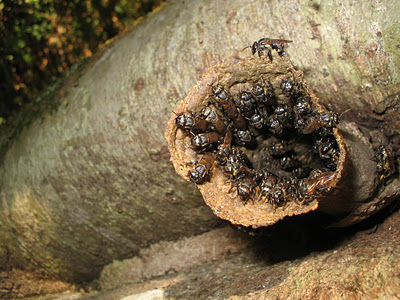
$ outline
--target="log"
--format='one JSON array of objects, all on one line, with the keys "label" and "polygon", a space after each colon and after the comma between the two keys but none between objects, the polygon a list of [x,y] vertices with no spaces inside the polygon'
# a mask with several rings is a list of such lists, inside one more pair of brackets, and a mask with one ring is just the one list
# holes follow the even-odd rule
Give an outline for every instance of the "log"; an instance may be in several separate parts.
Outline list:
[{"label": "log", "polygon": [[[390,200],[381,198],[382,186],[395,176],[396,168],[392,151],[383,145],[374,148],[374,143],[366,141],[353,127],[358,125],[354,122],[345,122],[336,128],[340,118],[337,114],[324,108],[303,79],[303,73],[294,69],[289,60],[283,57],[284,52],[278,52],[276,58],[268,51],[268,56],[248,59],[237,59],[231,62],[217,65],[204,74],[202,79],[177,106],[168,123],[166,138],[176,172],[185,179],[196,183],[206,202],[216,215],[236,225],[255,228],[271,225],[288,216],[304,214],[317,209],[322,212],[334,216],[332,226],[349,226],[362,220],[389,204]],[[363,215],[354,217],[353,211],[364,211]],[[273,48],[280,50],[281,44],[271,44]],[[392,183],[391,187],[398,187],[398,182]],[[211,139],[215,134],[218,138]]]},{"label": "log", "polygon": [[[207,68],[235,56],[249,56],[250,52],[241,49],[262,37],[284,38],[294,40],[287,48],[287,55],[297,69],[304,71],[304,77],[327,108],[339,112],[352,109],[343,116],[343,122],[352,120],[354,129],[371,149],[380,145],[391,148],[398,155],[400,121],[398,115],[399,80],[398,67],[400,63],[397,15],[398,1],[388,0],[378,3],[370,1],[350,4],[344,1],[309,2],[301,1],[224,1],[184,1],[170,1],[161,9],[140,22],[134,29],[112,43],[92,60],[73,83],[65,85],[53,101],[59,103],[57,111],[47,113],[27,127],[10,145],[1,161],[0,174],[0,245],[9,251],[15,265],[72,281],[88,280],[96,277],[103,266],[113,260],[134,256],[140,249],[160,240],[171,240],[205,231],[220,223],[202,202],[193,185],[187,184],[173,172],[163,135],[169,115],[178,101],[183,99]],[[399,196],[397,188],[387,182],[380,185],[387,203]],[[369,210],[382,204],[381,199],[372,206],[375,198],[365,203]],[[373,197],[375,191],[360,191]],[[357,216],[366,212],[364,207]],[[353,144],[360,144],[359,138]],[[397,184],[397,177],[391,181]]]}]

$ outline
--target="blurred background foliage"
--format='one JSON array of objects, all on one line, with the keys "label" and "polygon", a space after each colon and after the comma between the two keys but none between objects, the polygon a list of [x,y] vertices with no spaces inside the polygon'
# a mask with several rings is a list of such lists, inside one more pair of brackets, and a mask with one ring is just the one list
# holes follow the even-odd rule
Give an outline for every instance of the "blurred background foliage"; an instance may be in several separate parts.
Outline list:
[{"label": "blurred background foliage", "polygon": [[34,101],[42,90],[52,84],[70,69],[73,65],[90,56],[109,39],[113,37],[131,25],[139,18],[145,15],[163,2],[163,0],[24,0],[0,0],[0,124],[17,113],[21,107]]}]

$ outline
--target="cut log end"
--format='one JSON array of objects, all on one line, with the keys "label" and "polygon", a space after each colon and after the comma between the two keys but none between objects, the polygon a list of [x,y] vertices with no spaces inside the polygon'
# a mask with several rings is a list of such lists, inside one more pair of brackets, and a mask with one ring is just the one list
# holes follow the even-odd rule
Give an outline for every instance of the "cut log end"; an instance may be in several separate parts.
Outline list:
[{"label": "cut log end", "polygon": [[[215,66],[209,69],[202,79],[177,106],[168,123],[166,135],[172,162],[177,173],[188,181],[196,183],[206,203],[216,215],[237,225],[248,226],[255,228],[272,225],[284,217],[303,214],[317,209],[322,201],[335,202],[334,190],[339,187],[346,160],[346,150],[341,136],[336,126],[339,121],[335,113],[324,108],[303,79],[303,73],[293,67],[289,60],[283,57],[277,57],[272,61],[263,57],[237,60]],[[323,206],[338,210],[332,204]]]}]

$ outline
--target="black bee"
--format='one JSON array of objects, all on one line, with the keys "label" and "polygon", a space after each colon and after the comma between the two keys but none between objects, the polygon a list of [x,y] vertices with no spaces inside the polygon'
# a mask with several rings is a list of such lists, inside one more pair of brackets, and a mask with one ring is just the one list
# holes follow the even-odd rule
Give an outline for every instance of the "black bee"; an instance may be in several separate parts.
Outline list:
[{"label": "black bee", "polygon": [[294,120],[293,125],[294,123],[294,127],[299,133],[303,134],[305,128],[307,124],[307,119],[297,114],[294,115]]},{"label": "black bee", "polygon": [[201,184],[205,182],[205,181],[209,179],[209,174],[211,170],[214,163],[214,157],[213,155],[209,153],[205,153],[202,157],[199,163],[195,165],[193,169],[189,171],[188,175],[191,181],[192,181],[197,184]]},{"label": "black bee", "polygon": [[375,154],[374,158],[377,163],[377,173],[380,174],[380,180],[382,180],[390,176],[395,173],[395,164],[394,157],[390,148],[382,146],[379,146],[375,153]]},{"label": "black bee", "polygon": [[339,123],[339,117],[335,112],[331,111],[321,114],[319,120],[324,123],[326,127],[332,128],[333,127]]},{"label": "black bee", "polygon": [[257,200],[261,200],[265,202],[268,202],[269,200],[270,194],[273,188],[277,183],[278,181],[278,177],[268,172],[265,172],[265,174],[263,174],[263,178],[260,185],[260,189],[259,194],[257,198]]},{"label": "black bee", "polygon": [[296,100],[302,97],[303,97],[303,93],[301,91],[301,84],[299,84],[295,81],[293,81],[290,79],[283,79],[280,86],[283,94],[287,97],[293,100]]},{"label": "black bee", "polygon": [[280,121],[283,126],[287,128],[291,128],[292,127],[293,115],[291,107],[285,104],[279,104],[274,110],[274,114],[276,118]]},{"label": "black bee", "polygon": [[283,170],[287,171],[291,171],[299,167],[300,166],[300,162],[291,156],[284,156],[279,159],[280,166]]},{"label": "black bee", "polygon": [[256,84],[254,84],[252,88],[252,93],[257,100],[261,102],[264,102],[266,98],[267,97],[264,89],[263,86],[258,83]]},{"label": "black bee", "polygon": [[246,201],[250,198],[254,197],[255,192],[256,184],[252,178],[250,177],[245,177],[240,179],[239,179],[236,184],[237,192],[238,194],[242,199]]},{"label": "black bee", "polygon": [[285,177],[280,179],[282,180],[279,182],[279,186],[281,189],[284,195],[285,202],[293,201],[297,201],[298,195],[297,184],[297,180],[293,178],[289,178]]},{"label": "black bee", "polygon": [[190,112],[184,112],[186,113],[177,114],[175,121],[178,127],[186,131],[199,131],[204,132],[210,129],[212,125],[211,123],[205,120],[198,117],[194,116],[194,114]]},{"label": "black bee", "polygon": [[315,146],[321,158],[326,159],[334,160],[339,154],[339,150],[338,145],[336,141],[333,136],[328,136],[315,141]]},{"label": "black bee", "polygon": [[216,99],[215,104],[219,107],[224,111],[226,116],[239,128],[244,129],[246,126],[246,122],[240,111],[236,106],[230,93],[226,91],[223,87],[219,86],[215,87],[211,87],[213,92],[212,96]]},{"label": "black bee", "polygon": [[339,118],[337,114],[335,112],[329,111],[329,112],[319,115],[312,116],[309,120],[303,131],[303,134],[309,134],[323,127],[330,128],[332,128],[336,126],[339,122]]},{"label": "black bee", "polygon": [[286,153],[292,149],[291,145],[288,141],[282,140],[281,141],[272,143],[268,148],[269,153],[273,156],[280,156]]},{"label": "black bee", "polygon": [[233,152],[231,143],[232,143],[233,136],[231,131],[229,129],[225,134],[223,142],[219,145],[215,154],[215,158],[218,163],[222,165],[226,164],[228,158],[231,154]]},{"label": "black bee", "polygon": [[268,81],[268,86],[266,90],[265,89],[262,85],[258,83],[254,84],[253,85],[251,93],[258,102],[263,104],[269,107],[277,104],[277,99],[273,85],[269,82]]},{"label": "black bee", "polygon": [[244,91],[242,91],[239,96],[239,100],[237,101],[237,105],[241,111],[244,117],[249,118],[254,114],[256,106],[256,102],[253,96],[250,92]]},{"label": "black bee", "polygon": [[311,105],[309,101],[303,97],[298,100],[297,101],[294,106],[293,109],[294,113],[298,116],[304,116],[310,114],[312,111]]},{"label": "black bee", "polygon": [[264,201],[276,207],[285,205],[287,201],[286,201],[284,192],[281,187],[277,186],[274,186],[271,190],[269,194],[267,199]]},{"label": "black bee", "polygon": [[276,136],[282,136],[284,133],[284,126],[282,122],[278,119],[276,115],[271,115],[267,120],[267,125],[271,133]]},{"label": "black bee", "polygon": [[214,144],[218,143],[220,141],[221,137],[217,132],[211,132],[207,133],[193,134],[191,140],[192,147],[196,149],[201,152],[205,151],[209,148]]},{"label": "black bee", "polygon": [[235,130],[233,134],[234,136],[234,140],[238,145],[243,146],[247,145],[249,146],[252,144],[253,140],[253,138],[251,132],[248,130]]},{"label": "black bee", "polygon": [[251,48],[252,53],[254,56],[256,52],[260,58],[266,49],[268,58],[272,61],[273,60],[272,55],[272,49],[277,51],[277,52],[279,56],[283,56],[285,55],[284,48],[284,44],[293,42],[291,40],[277,39],[263,38],[257,41],[256,41],[250,46],[245,47],[243,50],[249,48]]},{"label": "black bee", "polygon": [[225,134],[227,127],[224,120],[223,119],[222,115],[212,106],[205,106],[200,112],[199,117],[203,118],[208,121],[214,126],[211,128],[221,134]]},{"label": "black bee", "polygon": [[251,176],[255,173],[254,172],[251,168],[251,164],[248,158],[245,153],[240,150],[240,149],[232,147],[232,150],[226,161],[224,168],[226,173],[232,177],[230,178],[232,178],[236,179],[245,177],[246,175]]},{"label": "black bee", "polygon": [[264,118],[260,112],[259,113],[257,109],[254,114],[250,117],[249,122],[250,125],[259,130],[263,128],[266,123],[265,119]]},{"label": "black bee", "polygon": [[307,177],[310,173],[310,169],[309,167],[301,166],[292,170],[292,173],[295,178],[297,178],[301,179]]},{"label": "black bee", "polygon": [[333,179],[336,175],[335,172],[326,172],[325,170],[317,169],[311,172],[308,178],[304,179],[300,181],[298,186],[300,195],[302,196],[303,200],[311,200],[315,197],[317,197],[320,193],[329,188],[329,184]]},{"label": "black bee", "polygon": [[277,98],[274,87],[270,81],[269,80],[268,84],[266,96],[266,100],[263,102],[267,105],[276,105],[277,103]]}]

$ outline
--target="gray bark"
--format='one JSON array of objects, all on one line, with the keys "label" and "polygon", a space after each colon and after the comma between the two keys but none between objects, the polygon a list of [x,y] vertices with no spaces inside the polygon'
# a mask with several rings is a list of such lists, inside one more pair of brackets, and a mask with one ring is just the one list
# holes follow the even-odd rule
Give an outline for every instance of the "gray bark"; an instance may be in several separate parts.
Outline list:
[{"label": "gray bark", "polygon": [[9,249],[16,264],[70,280],[90,279],[97,275],[101,267],[113,260],[134,256],[140,249],[160,240],[172,240],[204,231],[216,226],[218,221],[205,206],[195,188],[178,177],[172,168],[163,135],[167,121],[178,100],[182,99],[199,78],[206,68],[231,56],[249,56],[249,49],[242,52],[242,48],[263,37],[291,39],[295,41],[287,47],[287,53],[297,68],[304,70],[306,79],[325,105],[340,112],[350,108],[352,113],[346,116],[367,118],[373,108],[385,113],[380,119],[389,121],[378,127],[398,135],[399,113],[390,109],[396,105],[384,99],[398,93],[400,56],[399,13],[400,9],[397,0],[349,2],[345,1],[239,1],[190,0],[186,1],[170,1],[160,10],[145,19],[131,31],[107,47],[88,65],[74,85],[63,86],[65,93],[56,112],[49,113],[29,126],[10,146],[0,166],[0,244]]}]

